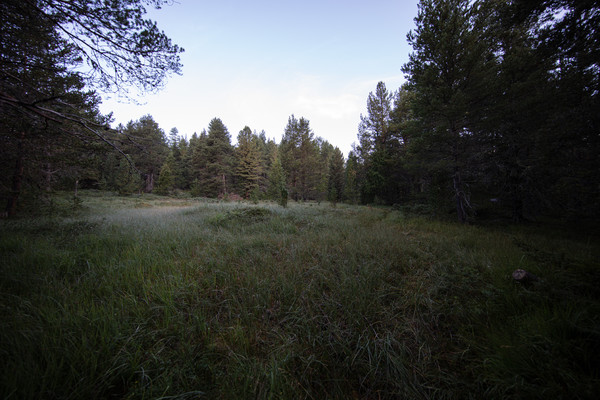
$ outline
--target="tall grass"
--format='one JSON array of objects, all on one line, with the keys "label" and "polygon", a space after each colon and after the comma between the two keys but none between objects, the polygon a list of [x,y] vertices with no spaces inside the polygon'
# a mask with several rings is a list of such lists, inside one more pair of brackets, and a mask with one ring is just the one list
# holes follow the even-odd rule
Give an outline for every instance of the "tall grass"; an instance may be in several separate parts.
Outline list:
[{"label": "tall grass", "polygon": [[[600,337],[598,289],[600,247],[595,236],[569,236],[532,228],[508,227],[493,229],[411,217],[391,209],[292,203],[286,209],[267,203],[255,205],[153,197],[119,198],[87,194],[77,211],[57,200],[57,211],[51,215],[0,221],[0,395],[4,398],[366,398],[593,398],[600,388],[598,360]],[[531,287],[513,284],[509,273],[524,267],[542,279]]]}]

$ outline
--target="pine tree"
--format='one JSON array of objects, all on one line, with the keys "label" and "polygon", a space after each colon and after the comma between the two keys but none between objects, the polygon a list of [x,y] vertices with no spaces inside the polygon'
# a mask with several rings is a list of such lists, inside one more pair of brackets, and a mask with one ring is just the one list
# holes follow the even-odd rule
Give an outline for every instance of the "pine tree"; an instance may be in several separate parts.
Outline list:
[{"label": "pine tree", "polygon": [[192,196],[196,197],[201,196],[208,196],[201,181],[207,162],[207,135],[206,131],[202,131],[199,137],[195,132],[192,136],[190,140],[187,162],[189,173],[190,187]]},{"label": "pine tree", "polygon": [[280,150],[281,164],[285,172],[287,185],[292,198],[297,199],[299,196],[298,192],[300,159],[298,149],[301,142],[299,128],[299,122],[293,114],[288,120],[280,145]]},{"label": "pine tree", "polygon": [[388,191],[392,183],[388,180],[392,160],[391,147],[393,146],[390,128],[392,95],[387,91],[384,82],[378,82],[375,93],[371,92],[368,97],[367,104],[367,116],[361,115],[358,137],[360,145],[358,148],[360,155],[362,174],[363,179],[361,183],[361,198],[363,203],[369,203],[375,200],[390,202]]},{"label": "pine tree", "polygon": [[173,184],[176,189],[184,190],[188,189],[190,185],[189,180],[189,172],[186,164],[188,149],[188,143],[184,138],[180,138],[175,144],[171,146],[171,155],[173,158],[172,172],[173,178]]},{"label": "pine tree", "polygon": [[259,190],[259,185],[263,168],[260,147],[260,139],[246,126],[243,130],[239,132],[237,140],[238,144],[236,149],[237,163],[236,173],[239,178],[244,198],[249,198],[251,194]]},{"label": "pine tree", "polygon": [[172,148],[177,146],[178,143],[180,139],[178,129],[174,126],[169,132],[169,134],[167,140],[168,145]]},{"label": "pine tree", "polygon": [[316,139],[316,143],[319,149],[317,173],[317,184],[315,192],[315,197],[319,202],[329,198],[330,163],[334,152],[334,146],[327,141],[319,137]]},{"label": "pine tree", "polygon": [[600,4],[596,1],[583,2],[573,0],[528,2],[520,0],[498,6],[490,1],[486,2],[492,43],[496,44],[497,75],[487,83],[494,91],[494,101],[487,111],[484,130],[488,133],[493,151],[489,152],[490,170],[494,172],[493,178],[502,190],[494,194],[510,206],[514,220],[519,221],[540,212],[548,212],[562,216],[600,216],[600,183],[597,156],[600,152],[600,141],[597,133],[600,129],[600,73],[599,42]]},{"label": "pine tree", "polygon": [[134,170],[132,166],[128,160],[124,158],[121,158],[116,178],[116,187],[119,193],[123,195],[126,194],[130,194],[140,192],[142,188],[143,182],[139,175],[138,171]]},{"label": "pine tree", "polygon": [[328,200],[334,204],[334,205],[342,200],[344,195],[345,172],[344,163],[344,156],[339,148],[335,147],[329,162],[328,187]]},{"label": "pine tree", "polygon": [[318,156],[319,150],[318,143],[315,141],[313,132],[309,125],[309,121],[304,118],[296,119],[293,114],[288,120],[280,146],[281,152],[281,162],[287,177],[288,186],[290,191],[290,196],[295,200],[306,200],[315,198],[318,181]]},{"label": "pine tree", "polygon": [[392,108],[392,95],[388,92],[384,82],[378,82],[375,93],[371,92],[368,97],[367,106],[367,115],[360,117],[364,127],[361,133],[364,136],[359,138],[360,143],[368,143],[368,147],[365,150],[366,153],[385,147],[386,142],[390,139],[389,132],[390,115]]},{"label": "pine tree", "polygon": [[401,204],[411,200],[413,192],[415,191],[415,178],[408,169],[408,150],[412,135],[414,131],[414,116],[412,108],[412,101],[414,101],[414,93],[405,87],[401,87],[394,96],[394,101],[393,108],[390,114],[389,133],[390,139],[387,148],[388,153],[387,168],[388,168],[387,187],[384,196],[389,204]]},{"label": "pine tree", "polygon": [[100,188],[107,191],[114,190],[118,190],[116,181],[117,173],[119,166],[119,160],[117,152],[109,152],[100,167],[100,172],[101,176],[100,181]]},{"label": "pine tree", "polygon": [[402,69],[408,74],[409,89],[415,92],[413,107],[416,117],[421,120],[423,130],[419,138],[422,157],[429,157],[434,161],[429,163],[435,170],[432,175],[438,174],[447,181],[446,190],[453,195],[459,222],[466,222],[471,209],[468,181],[470,173],[476,171],[469,156],[479,154],[473,147],[476,143],[469,125],[469,112],[476,107],[481,72],[485,70],[485,62],[490,59],[490,50],[479,37],[472,24],[476,5],[471,7],[468,0],[421,0],[416,21],[417,28],[408,34],[408,39],[414,50],[409,61]]},{"label": "pine tree", "polygon": [[234,160],[233,155],[234,151],[230,141],[230,136],[228,130],[220,119],[214,118],[209,125],[205,141],[201,139],[194,155],[194,168],[197,174],[197,185],[201,188],[200,193],[205,196],[214,198],[227,195],[229,190],[232,186],[232,178],[234,174],[233,165]]},{"label": "pine tree", "polygon": [[357,204],[360,198],[359,195],[359,185],[360,185],[358,172],[359,168],[359,163],[358,158],[354,150],[349,152],[346,163],[344,181],[344,190],[343,199],[348,202],[352,204]]},{"label": "pine tree", "polygon": [[267,194],[269,183],[268,177],[272,162],[279,151],[279,147],[274,139],[267,139],[265,131],[263,129],[258,135],[258,142],[261,156],[260,160],[261,164],[261,176],[259,182],[260,194],[263,196],[269,197]]},{"label": "pine tree", "polygon": [[149,114],[142,117],[137,121],[130,121],[127,125],[123,133],[124,135],[123,139],[124,143],[122,147],[125,152],[129,154],[135,165],[142,175],[142,179],[145,181],[144,192],[149,193],[153,191],[156,179],[161,167],[169,152],[164,132]]},{"label": "pine tree", "polygon": [[[69,68],[78,51],[55,28],[54,22],[42,15],[37,8],[21,1],[7,0],[0,3],[0,24],[2,31],[0,38],[0,121],[2,128],[0,133],[1,149],[0,197],[7,199],[6,211],[9,216],[16,213],[19,198],[23,198],[23,188],[43,187],[49,190],[58,179],[59,172],[65,178],[78,180],[74,172],[79,155],[86,154],[95,147],[89,146],[85,149],[83,138],[92,143],[97,144],[94,137],[89,137],[88,130],[81,129],[80,120],[88,121],[91,129],[107,121],[96,111],[99,99],[94,93],[83,90],[85,82],[82,76]],[[82,163],[76,168],[80,172],[87,169],[85,159],[81,159]]]},{"label": "pine tree", "polygon": [[173,171],[175,163],[175,160],[172,153],[167,157],[160,170],[160,173],[158,178],[156,191],[158,194],[165,195],[169,194],[172,190],[174,185],[174,180]]},{"label": "pine tree", "polygon": [[[73,0],[68,2],[51,0],[42,1],[3,0],[0,4],[0,55],[0,123],[2,127],[2,168],[11,164],[15,166],[8,182],[0,182],[0,188],[11,187],[8,197],[7,212],[12,215],[16,210],[17,200],[21,193],[24,179],[38,179],[27,172],[41,169],[29,163],[40,162],[48,184],[57,181],[57,167],[61,170],[63,180],[96,180],[85,166],[91,158],[83,159],[84,165],[74,168],[72,155],[76,153],[75,148],[86,149],[79,153],[98,152],[98,144],[118,147],[108,126],[108,118],[100,116],[97,107],[100,99],[89,89],[98,88],[124,93],[133,85],[144,91],[158,90],[169,74],[180,72],[179,54],[182,50],[172,43],[153,21],[143,18],[145,12],[142,0],[104,2],[100,1]],[[64,140],[67,133],[72,138]],[[1,173],[3,180],[8,175]],[[164,0],[155,2],[159,6]],[[51,159],[43,160],[47,154]],[[76,145],[73,138],[80,140]]]},{"label": "pine tree", "polygon": [[287,203],[288,192],[286,184],[286,176],[279,157],[276,151],[273,155],[273,161],[272,161],[268,176],[268,180],[269,184],[267,192],[267,196],[271,199],[277,201],[282,205],[285,206]]}]

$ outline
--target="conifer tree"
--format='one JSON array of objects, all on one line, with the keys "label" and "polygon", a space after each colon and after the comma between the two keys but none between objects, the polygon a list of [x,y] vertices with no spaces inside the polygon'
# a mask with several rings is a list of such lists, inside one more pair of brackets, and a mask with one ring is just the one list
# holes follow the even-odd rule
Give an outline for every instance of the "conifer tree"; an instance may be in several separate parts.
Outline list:
[{"label": "conifer tree", "polygon": [[188,148],[188,144],[185,138],[180,138],[175,144],[171,146],[170,153],[173,159],[172,167],[173,183],[174,187],[178,189],[184,190],[189,188],[189,175],[186,163]]},{"label": "conifer tree", "polygon": [[295,200],[300,200],[315,199],[316,189],[318,181],[318,158],[319,148],[308,120],[304,118],[296,119],[293,114],[288,120],[280,146],[281,150],[281,159],[282,165],[286,173],[290,196]]},{"label": "conifer tree", "polygon": [[177,145],[180,139],[178,129],[174,126],[169,132],[168,138],[167,139],[167,143],[169,147],[173,147]]},{"label": "conifer tree", "polygon": [[369,153],[385,146],[386,142],[390,139],[389,132],[390,115],[392,110],[392,96],[388,91],[384,83],[379,81],[376,88],[375,93],[371,92],[368,97],[367,106],[367,115],[360,118],[364,128],[361,132],[362,137],[359,137],[359,142],[367,144],[364,152]]},{"label": "conifer tree", "polygon": [[209,124],[205,140],[199,140],[199,144],[194,155],[194,167],[196,174],[197,184],[200,189],[201,195],[214,198],[227,195],[232,186],[232,178],[234,174],[233,165],[234,160],[233,153],[233,148],[230,141],[230,135],[226,127],[219,118],[214,118]]},{"label": "conifer tree", "polygon": [[246,126],[239,132],[237,140],[238,144],[236,149],[237,163],[236,173],[240,180],[240,184],[244,198],[249,198],[252,193],[256,193],[259,188],[263,166],[259,142],[260,140],[256,134],[253,134],[249,127]]},{"label": "conifer tree", "polygon": [[315,197],[319,202],[329,198],[330,163],[334,152],[334,146],[327,141],[320,137],[315,140],[319,149],[317,173],[317,183],[315,193]]},{"label": "conifer tree", "polygon": [[139,172],[134,169],[129,161],[125,158],[121,158],[120,160],[116,178],[116,187],[120,195],[125,195],[140,192],[144,183],[140,176]]},{"label": "conifer tree", "polygon": [[280,204],[285,206],[287,203],[288,190],[287,189],[285,172],[282,166],[280,159],[277,152],[273,153],[273,158],[271,165],[268,176],[268,185],[267,196],[271,199],[279,202]]},{"label": "conifer tree", "polygon": [[441,179],[447,182],[444,189],[454,199],[458,220],[465,223],[472,209],[468,182],[470,173],[475,171],[470,156],[478,154],[472,147],[476,143],[469,125],[469,112],[474,108],[478,100],[476,95],[479,89],[479,76],[488,57],[490,49],[480,39],[472,24],[476,8],[471,6],[469,0],[421,0],[418,15],[415,20],[417,29],[408,33],[408,40],[414,50],[403,69],[408,75],[409,88],[415,92],[414,110],[416,117],[421,120],[423,129],[418,139],[421,143],[421,156],[430,158],[433,162],[429,163]]},{"label": "conifer tree", "polygon": [[345,170],[344,165],[344,156],[339,148],[335,147],[332,153],[328,167],[329,171],[328,178],[328,200],[334,204],[338,203],[343,199],[344,193]]},{"label": "conifer tree", "polygon": [[361,162],[362,175],[361,196],[363,203],[370,203],[376,199],[380,201],[389,202],[388,191],[392,184],[388,178],[390,169],[393,162],[391,149],[393,146],[390,128],[392,105],[392,97],[383,82],[379,82],[374,93],[368,94],[367,107],[368,114],[365,116],[361,115],[361,120],[358,133],[359,145],[358,149]]},{"label": "conifer tree", "polygon": [[[83,145],[100,144],[118,147],[108,126],[108,119],[99,115],[97,108],[99,99],[90,89],[98,88],[125,94],[132,84],[143,92],[158,90],[170,73],[180,73],[179,53],[183,50],[177,46],[150,20],[144,18],[144,4],[151,3],[158,6],[166,2],[162,0],[149,2],[144,0],[110,1],[3,0],[0,4],[0,55],[0,124],[6,127],[3,131],[2,158],[15,166],[11,184],[0,182],[1,187],[12,186],[7,207],[9,215],[14,213],[24,178],[28,177],[26,172],[40,169],[25,164],[36,159],[42,162],[44,145],[28,147],[34,137],[41,138],[57,150],[52,152],[53,157],[64,151],[60,164],[70,163],[68,153],[74,149],[74,142],[61,140],[66,134],[81,141]],[[34,157],[24,157],[30,152],[37,152]],[[67,174],[74,178],[72,165]],[[97,147],[89,146],[95,152]]]},{"label": "conifer tree", "polygon": [[173,172],[175,160],[172,152],[167,158],[161,167],[157,183],[156,193],[160,194],[165,195],[169,194],[172,190],[174,185],[174,179]]},{"label": "conifer tree", "polygon": [[599,215],[600,181],[596,154],[600,154],[600,141],[597,133],[600,129],[600,59],[597,55],[600,47],[600,35],[597,27],[600,22],[600,5],[599,1],[549,0],[534,2],[520,0],[505,4],[488,1],[484,2],[481,25],[488,26],[489,37],[488,42],[495,46],[496,73],[485,82],[493,98],[478,126],[489,140],[488,165],[490,181],[496,182],[493,195],[509,205],[514,221],[521,221],[542,211],[564,216]]},{"label": "conifer tree", "polygon": [[206,151],[207,143],[207,134],[204,129],[199,136],[195,132],[190,139],[187,161],[189,171],[189,177],[191,193],[194,197],[201,196],[206,196],[202,183],[200,179],[206,166],[207,160],[207,155]]},{"label": "conifer tree", "polygon": [[148,193],[152,192],[161,167],[169,152],[164,132],[154,120],[152,116],[148,115],[142,117],[137,121],[130,121],[125,128],[123,134],[123,150],[130,156],[134,163],[136,168],[140,171],[142,179],[145,181],[144,192]]},{"label": "conifer tree", "polygon": [[349,152],[347,161],[346,161],[344,181],[344,193],[343,197],[345,201],[355,204],[359,202],[359,185],[360,185],[358,172],[359,168],[359,162],[354,150]]},{"label": "conifer tree", "polygon": [[261,164],[261,178],[259,181],[260,193],[268,197],[267,193],[269,185],[269,181],[268,178],[272,163],[279,151],[279,147],[274,139],[267,139],[265,131],[263,129],[257,136],[261,156],[260,160]]}]

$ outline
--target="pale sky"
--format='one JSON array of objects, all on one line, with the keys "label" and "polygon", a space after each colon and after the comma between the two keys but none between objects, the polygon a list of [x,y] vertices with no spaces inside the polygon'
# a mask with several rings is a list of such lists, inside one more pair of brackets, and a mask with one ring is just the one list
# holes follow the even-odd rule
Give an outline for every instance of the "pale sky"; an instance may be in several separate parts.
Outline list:
[{"label": "pale sky", "polygon": [[396,91],[405,80],[401,69],[411,51],[405,36],[413,27],[419,0],[177,0],[173,5],[154,10],[148,7],[149,15],[174,42],[186,50],[180,57],[183,65],[182,76],[172,75],[161,92],[136,99],[139,105],[106,96],[100,108],[103,113],[113,112],[116,126],[150,113],[167,135],[174,126],[186,137],[206,129],[211,119],[219,117],[228,129],[234,144],[240,130],[247,126],[258,132],[264,129],[267,137],[280,141],[289,116],[305,117],[316,135],[323,137],[347,155],[356,139],[361,112],[365,115],[368,93],[374,91],[378,82],[383,81],[390,92]]}]

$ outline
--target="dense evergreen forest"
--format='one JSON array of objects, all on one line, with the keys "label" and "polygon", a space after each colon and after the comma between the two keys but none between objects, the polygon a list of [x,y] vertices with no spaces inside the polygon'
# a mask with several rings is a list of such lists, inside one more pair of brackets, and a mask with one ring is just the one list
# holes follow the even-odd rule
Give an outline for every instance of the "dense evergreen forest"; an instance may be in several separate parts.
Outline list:
[{"label": "dense evergreen forest", "polygon": [[421,0],[415,28],[406,36],[414,51],[402,69],[408,82],[392,91],[381,81],[367,97],[354,148],[347,156],[312,130],[309,119],[290,115],[279,142],[246,126],[237,135],[236,146],[224,121],[215,117],[201,133],[188,136],[173,128],[167,133],[149,115],[113,128],[110,116],[98,113],[99,91],[159,90],[169,75],[181,72],[179,49],[152,21],[144,19],[143,3],[160,5],[163,1],[105,1],[5,0],[0,5],[0,143],[0,196],[8,216],[44,201],[45,194],[56,190],[101,189],[127,194],[146,192],[234,199],[308,200],[393,205],[428,214],[451,215],[463,223],[493,215],[521,221],[546,215],[574,220],[600,217],[600,32],[600,1],[546,0],[533,2],[524,0]]}]

